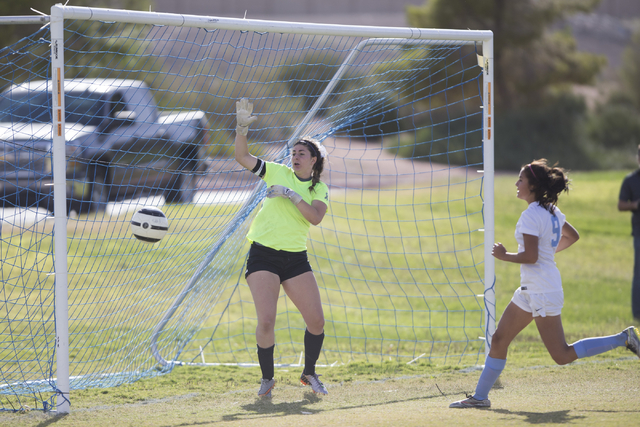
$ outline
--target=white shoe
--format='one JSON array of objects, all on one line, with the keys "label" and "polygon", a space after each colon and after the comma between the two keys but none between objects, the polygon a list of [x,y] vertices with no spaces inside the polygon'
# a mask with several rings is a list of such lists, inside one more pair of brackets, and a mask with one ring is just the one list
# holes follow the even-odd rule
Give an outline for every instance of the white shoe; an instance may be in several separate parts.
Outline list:
[{"label": "white shoe", "polygon": [[301,376],[300,381],[303,385],[310,385],[314,393],[319,393],[327,396],[328,392],[324,385],[319,379],[317,374],[307,375],[303,373]]},{"label": "white shoe", "polygon": [[626,348],[633,352],[636,356],[640,357],[640,333],[638,328],[632,326],[628,328],[624,331],[627,335]]},{"label": "white shoe", "polygon": [[491,406],[490,400],[486,399],[482,400],[478,400],[473,397],[468,395],[466,399],[454,402],[448,407],[453,408],[487,408]]},{"label": "white shoe", "polygon": [[258,396],[263,397],[271,397],[271,392],[274,387],[275,383],[275,379],[274,378],[270,379],[264,379],[264,377],[261,381],[261,386],[258,393]]}]

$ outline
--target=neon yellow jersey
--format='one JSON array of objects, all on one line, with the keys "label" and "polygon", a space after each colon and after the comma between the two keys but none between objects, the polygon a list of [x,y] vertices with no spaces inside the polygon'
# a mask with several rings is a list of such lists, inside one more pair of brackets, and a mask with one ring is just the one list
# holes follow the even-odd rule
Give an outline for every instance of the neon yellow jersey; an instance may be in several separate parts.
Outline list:
[{"label": "neon yellow jersey", "polygon": [[[265,198],[263,205],[250,227],[247,237],[249,241],[256,242],[273,249],[298,252],[306,250],[310,222],[306,220],[296,206],[289,200],[282,197]],[[303,181],[298,178],[290,167],[281,164],[266,162],[266,172],[263,178],[269,188],[272,185],[281,185],[289,188],[301,195],[304,201],[310,204],[315,200],[319,200],[328,205],[328,186],[322,182],[317,183],[313,192],[309,190],[311,180]]]}]

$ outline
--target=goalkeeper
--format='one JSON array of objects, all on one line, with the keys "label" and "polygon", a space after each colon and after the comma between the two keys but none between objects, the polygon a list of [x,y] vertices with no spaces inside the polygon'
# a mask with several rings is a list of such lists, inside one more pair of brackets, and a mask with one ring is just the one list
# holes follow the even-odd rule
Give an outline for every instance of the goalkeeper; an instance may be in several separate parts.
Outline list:
[{"label": "goalkeeper", "polygon": [[327,394],[327,390],[315,372],[315,365],[320,353],[324,338],[324,318],[319,289],[307,256],[306,245],[310,224],[317,225],[322,221],[327,210],[328,188],[320,179],[325,164],[326,150],[319,142],[306,138],[295,143],[291,151],[291,167],[262,160],[253,156],[248,150],[247,135],[250,126],[257,118],[252,116],[253,106],[246,98],[236,102],[237,121],[235,141],[235,158],[238,163],[265,181],[268,187],[267,198],[251,225],[247,238],[251,243],[245,276],[255,304],[258,322],[256,330],[257,352],[262,374],[262,380],[258,395],[269,398],[275,384],[274,369],[275,325],[280,286],[301,313],[306,325],[304,340],[305,366],[300,379],[304,385],[310,385],[315,393]]}]

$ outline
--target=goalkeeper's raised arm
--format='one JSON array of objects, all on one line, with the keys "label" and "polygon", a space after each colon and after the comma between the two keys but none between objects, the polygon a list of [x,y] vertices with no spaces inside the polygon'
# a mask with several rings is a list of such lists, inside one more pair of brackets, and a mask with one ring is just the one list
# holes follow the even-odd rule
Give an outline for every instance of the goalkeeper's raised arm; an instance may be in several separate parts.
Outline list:
[{"label": "goalkeeper's raised arm", "polygon": [[252,115],[253,109],[253,104],[244,98],[236,102],[236,125],[235,148],[235,158],[238,163],[251,171],[255,166],[258,159],[252,155],[250,153],[248,149],[247,137],[249,126],[258,119]]}]

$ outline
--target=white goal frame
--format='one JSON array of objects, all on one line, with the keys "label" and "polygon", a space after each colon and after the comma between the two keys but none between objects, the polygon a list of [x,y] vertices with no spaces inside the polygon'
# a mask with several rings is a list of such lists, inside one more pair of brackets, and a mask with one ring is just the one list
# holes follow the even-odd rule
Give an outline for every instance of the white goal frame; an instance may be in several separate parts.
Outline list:
[{"label": "white goal frame", "polygon": [[[483,56],[479,59],[483,72],[483,152],[484,176],[483,192],[484,240],[484,293],[485,309],[485,338],[485,353],[488,352],[490,339],[495,330],[495,271],[491,248],[494,241],[494,191],[493,76],[493,32],[485,31],[359,26],[271,21],[136,11],[57,5],[51,7],[50,23],[51,29],[51,76],[54,81],[52,93],[53,141],[53,155],[55,230],[62,230],[55,234],[55,295],[57,387],[58,391],[57,408],[58,413],[68,413],[70,409],[69,392],[69,352],[67,282],[67,238],[65,150],[64,69],[64,19],[72,19],[94,21],[115,21],[124,23],[203,28],[209,30],[219,29],[264,32],[284,32],[288,33],[373,38],[410,39],[430,41],[481,42]],[[314,112],[310,111],[307,117],[311,118]]]}]

